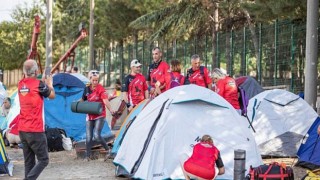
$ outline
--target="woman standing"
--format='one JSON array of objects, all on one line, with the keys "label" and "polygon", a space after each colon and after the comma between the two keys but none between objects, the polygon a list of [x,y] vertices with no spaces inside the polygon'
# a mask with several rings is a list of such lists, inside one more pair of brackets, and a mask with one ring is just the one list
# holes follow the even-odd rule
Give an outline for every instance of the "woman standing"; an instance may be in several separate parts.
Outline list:
[{"label": "woman standing", "polygon": [[88,161],[94,158],[91,155],[91,150],[93,137],[107,150],[109,149],[107,144],[105,140],[101,137],[101,132],[105,122],[106,114],[106,109],[108,109],[112,115],[114,112],[111,107],[109,100],[108,102],[108,97],[107,93],[104,88],[100,83],[99,85],[99,72],[95,70],[91,70],[90,72],[89,70],[88,76],[90,83],[85,87],[83,95],[80,101],[96,102],[100,102],[103,106],[102,105],[103,109],[100,115],[93,114],[89,114],[87,115],[86,126],[86,159],[84,159]]}]

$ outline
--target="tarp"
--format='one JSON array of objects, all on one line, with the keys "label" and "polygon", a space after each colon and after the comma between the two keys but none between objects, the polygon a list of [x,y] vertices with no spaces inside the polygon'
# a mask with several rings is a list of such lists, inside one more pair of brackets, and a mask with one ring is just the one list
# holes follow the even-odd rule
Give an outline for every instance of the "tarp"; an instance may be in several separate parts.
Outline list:
[{"label": "tarp", "polygon": [[295,164],[312,170],[319,169],[320,167],[320,138],[318,132],[317,134],[317,130],[320,125],[320,117],[318,117],[314,122],[308,131],[308,132],[305,136],[299,149],[297,154],[298,156],[298,162]]},{"label": "tarp", "polygon": [[197,143],[204,134],[212,135],[214,143],[220,151],[226,170],[225,174],[217,177],[217,179],[233,179],[234,157],[234,150],[239,149],[246,150],[246,169],[248,170],[250,165],[257,166],[263,163],[253,136],[247,126],[247,123],[227,101],[214,92],[205,88],[195,85],[186,85],[171,89],[163,93],[151,101],[140,113],[128,129],[116,156],[113,163],[130,173],[133,178],[146,179],[185,179],[180,164],[181,158],[185,155],[191,155],[192,151],[192,146]]},{"label": "tarp", "polygon": [[277,89],[264,91],[250,99],[248,107],[248,117],[252,123],[253,127],[255,130],[254,136],[259,147],[262,156],[287,157],[292,157],[296,156],[301,140],[305,135],[312,124],[318,116],[316,112],[302,99],[298,96],[288,91]]},{"label": "tarp", "polygon": [[[45,113],[45,119],[46,125],[52,128],[56,128],[55,127],[64,129],[69,137],[73,138],[75,141],[79,141],[85,139],[86,135],[86,114],[77,113],[71,112],[71,103],[80,99],[81,99],[85,85],[82,81],[75,77],[69,74],[65,73],[58,73],[53,78],[53,85],[55,90],[56,96],[54,99],[45,99],[44,103],[45,103],[44,107]],[[106,122],[102,132],[102,136],[111,136],[112,134]]]}]

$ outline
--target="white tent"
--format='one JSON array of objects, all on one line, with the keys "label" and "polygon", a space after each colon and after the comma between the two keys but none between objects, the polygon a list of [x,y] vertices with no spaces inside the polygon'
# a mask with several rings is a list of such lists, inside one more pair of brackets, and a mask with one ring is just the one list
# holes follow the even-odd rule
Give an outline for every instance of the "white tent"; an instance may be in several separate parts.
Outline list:
[{"label": "white tent", "polygon": [[249,100],[248,111],[248,117],[252,123],[253,127],[255,130],[254,137],[262,155],[269,156],[290,157],[295,156],[300,145],[303,137],[307,132],[312,124],[318,117],[317,113],[302,99],[299,96],[287,91],[279,89],[276,89],[265,91],[255,96]]},{"label": "white tent", "polygon": [[152,100],[139,114],[128,130],[113,163],[129,172],[134,178],[145,179],[184,179],[183,173],[180,164],[181,158],[186,154],[191,156],[192,150],[192,146],[198,142],[202,135],[207,134],[212,136],[215,144],[221,152],[221,155],[227,172],[223,176],[218,176],[218,179],[233,179],[234,155],[234,150],[239,149],[246,150],[246,169],[248,170],[250,165],[256,166],[262,164],[262,160],[257,148],[254,138],[247,126],[248,122],[242,119],[232,106],[215,92],[199,86],[193,85],[184,85],[169,90]]}]

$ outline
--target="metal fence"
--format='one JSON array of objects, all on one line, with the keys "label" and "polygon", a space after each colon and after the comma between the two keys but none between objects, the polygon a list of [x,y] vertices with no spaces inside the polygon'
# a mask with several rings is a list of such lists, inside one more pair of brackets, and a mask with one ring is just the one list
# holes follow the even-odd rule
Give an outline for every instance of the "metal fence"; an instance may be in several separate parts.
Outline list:
[{"label": "metal fence", "polygon": [[178,40],[171,42],[161,40],[152,42],[141,39],[136,43],[125,43],[122,45],[116,44],[107,49],[98,48],[95,60],[95,67],[106,74],[103,80],[104,86],[110,86],[117,78],[121,79],[130,72],[129,64],[132,59],[138,59],[143,65],[143,74],[146,75],[148,66],[152,61],[152,48],[158,46],[163,50],[163,57],[168,63],[174,59],[181,60],[184,74],[190,66],[190,57],[194,54],[199,54],[204,65],[211,70],[216,67],[220,67],[226,69],[231,76],[244,75],[249,75],[255,77],[262,86],[286,86],[288,90],[296,93],[304,90],[303,89],[305,57],[306,27],[305,22],[282,21],[282,22],[275,21],[273,24],[267,25],[258,24],[254,28],[256,41],[254,41],[253,34],[248,27],[236,31],[217,33],[215,42],[211,36],[203,36],[188,40]]},{"label": "metal fence", "polygon": [[[130,72],[130,61],[137,58],[143,65],[143,74],[146,75],[148,66],[152,61],[152,48],[159,46],[163,52],[163,57],[169,64],[172,59],[177,59],[181,61],[184,74],[190,66],[190,57],[194,54],[199,54],[203,64],[210,70],[216,67],[220,67],[226,69],[231,76],[243,75],[255,77],[258,82],[263,86],[284,86],[289,90],[296,93],[304,90],[304,78],[306,31],[306,23],[299,21],[276,21],[272,24],[266,25],[258,24],[253,28],[256,40],[248,27],[234,31],[217,33],[215,40],[209,35],[186,40],[178,40],[171,42],[163,40],[155,41],[151,42],[144,39],[139,39],[136,43],[132,42],[126,42],[121,45],[116,43],[108,48],[97,48],[95,52],[95,57],[94,68],[100,70],[104,75],[101,80],[104,86],[110,86],[118,79],[122,80],[126,74]],[[88,69],[88,48],[82,48],[78,47],[76,50],[76,56],[75,65],[79,67],[81,73],[85,73]]]}]

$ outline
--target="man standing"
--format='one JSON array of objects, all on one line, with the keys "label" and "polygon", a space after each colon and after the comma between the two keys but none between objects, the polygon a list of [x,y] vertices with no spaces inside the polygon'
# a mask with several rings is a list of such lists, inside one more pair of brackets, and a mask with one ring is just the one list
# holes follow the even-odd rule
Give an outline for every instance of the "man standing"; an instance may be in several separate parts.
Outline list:
[{"label": "man standing", "polygon": [[[20,119],[18,128],[21,141],[23,145],[23,151],[25,167],[25,179],[30,180],[37,179],[40,174],[49,162],[47,141],[44,128],[45,126],[43,110],[43,99],[47,97],[51,99],[55,98],[55,93],[52,84],[52,77],[50,76],[46,77],[45,83],[41,81],[36,78],[38,74],[38,67],[36,61],[29,59],[24,62],[23,67],[23,72],[25,77],[18,83],[18,92],[20,103]],[[36,157],[37,159],[37,164],[36,161]]]},{"label": "man standing", "polygon": [[159,47],[155,47],[152,51],[153,59],[153,64],[152,64],[149,66],[147,79],[147,84],[150,90],[150,94],[152,97],[156,97],[159,93],[155,90],[156,86],[163,92],[166,90],[165,77],[166,73],[168,72],[170,68],[168,64],[163,60],[162,59],[162,53]]},{"label": "man standing", "polygon": [[189,69],[188,69],[186,78],[185,83],[186,84],[195,84],[200,86],[205,87],[211,90],[212,88],[212,80],[210,76],[209,72],[207,68],[203,66],[200,66],[200,56],[196,54],[191,57],[191,66],[193,66]]},{"label": "man standing", "polygon": [[145,99],[149,98],[148,88],[145,77],[141,74],[141,68],[142,64],[136,59],[135,59],[133,60],[132,60],[130,65],[131,69],[131,73],[125,77],[124,82],[122,86],[123,97],[125,102],[127,103],[128,110],[131,111],[134,106],[135,106]]}]

